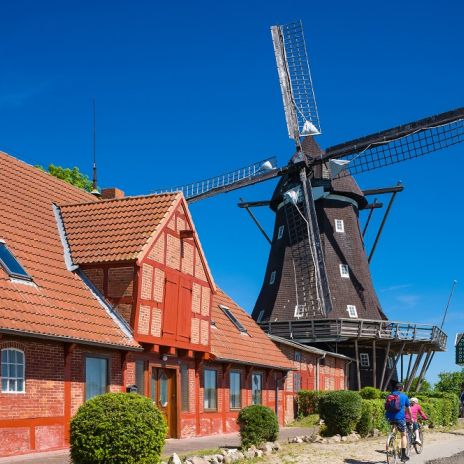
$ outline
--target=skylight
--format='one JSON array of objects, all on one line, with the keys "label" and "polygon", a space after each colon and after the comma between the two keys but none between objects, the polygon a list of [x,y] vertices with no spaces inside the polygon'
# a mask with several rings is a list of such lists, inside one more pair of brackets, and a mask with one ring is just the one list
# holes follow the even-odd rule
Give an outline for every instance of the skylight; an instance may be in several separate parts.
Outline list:
[{"label": "skylight", "polygon": [[231,312],[230,309],[225,306],[221,305],[219,305],[219,306],[232,323],[233,323],[238,330],[243,333],[247,333],[247,329],[243,326]]},{"label": "skylight", "polygon": [[8,248],[5,242],[0,239],[0,264],[10,277],[26,280],[32,280],[31,276],[29,275],[16,258]]}]

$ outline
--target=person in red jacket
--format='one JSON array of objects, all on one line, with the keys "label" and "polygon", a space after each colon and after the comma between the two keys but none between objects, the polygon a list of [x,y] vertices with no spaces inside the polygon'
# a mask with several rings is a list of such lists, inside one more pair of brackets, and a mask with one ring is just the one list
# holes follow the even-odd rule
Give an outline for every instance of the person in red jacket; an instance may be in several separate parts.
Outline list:
[{"label": "person in red jacket", "polygon": [[421,444],[419,433],[419,426],[417,420],[419,415],[424,421],[428,419],[427,415],[424,413],[421,407],[418,402],[418,399],[414,397],[410,399],[410,407],[411,415],[407,409],[405,414],[406,418],[406,422],[410,427],[411,423],[415,434],[415,439],[416,443]]}]

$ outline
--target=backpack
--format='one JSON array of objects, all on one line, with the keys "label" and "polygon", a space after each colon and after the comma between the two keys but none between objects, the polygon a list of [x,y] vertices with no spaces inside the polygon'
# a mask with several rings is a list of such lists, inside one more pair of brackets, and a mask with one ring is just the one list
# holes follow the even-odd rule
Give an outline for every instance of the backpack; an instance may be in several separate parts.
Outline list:
[{"label": "backpack", "polygon": [[392,393],[387,396],[385,404],[385,408],[386,412],[391,413],[395,413],[399,412],[402,408],[401,409],[401,404],[400,395],[398,394],[394,394]]}]

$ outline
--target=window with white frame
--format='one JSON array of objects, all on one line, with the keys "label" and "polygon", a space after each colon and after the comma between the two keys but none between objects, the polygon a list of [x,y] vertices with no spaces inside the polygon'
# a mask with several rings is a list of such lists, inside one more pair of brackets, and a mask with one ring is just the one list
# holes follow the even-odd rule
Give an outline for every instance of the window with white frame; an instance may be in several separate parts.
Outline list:
[{"label": "window with white frame", "polygon": [[370,366],[370,362],[369,355],[368,353],[360,353],[360,366],[363,367],[368,367]]},{"label": "window with white frame", "polygon": [[341,277],[344,278],[349,278],[349,266],[346,264],[341,264],[339,265]]},{"label": "window with white frame", "polygon": [[357,318],[358,316],[357,312],[356,307],[355,305],[347,305],[347,310],[350,318]]},{"label": "window with white frame", "polygon": [[304,315],[305,305],[297,304],[296,306],[295,304],[294,317],[298,318],[303,316]]},{"label": "window with white frame", "polygon": [[272,271],[270,278],[269,284],[272,285],[275,283],[276,271]]},{"label": "window with white frame", "polygon": [[1,391],[4,393],[25,393],[25,359],[23,351],[13,348],[1,349]]},{"label": "window with white frame", "polygon": [[344,233],[344,221],[340,219],[335,219],[335,231],[339,233]]},{"label": "window with white frame", "polygon": [[277,239],[280,240],[282,238],[284,230],[284,225],[281,225],[278,230],[278,234]]}]

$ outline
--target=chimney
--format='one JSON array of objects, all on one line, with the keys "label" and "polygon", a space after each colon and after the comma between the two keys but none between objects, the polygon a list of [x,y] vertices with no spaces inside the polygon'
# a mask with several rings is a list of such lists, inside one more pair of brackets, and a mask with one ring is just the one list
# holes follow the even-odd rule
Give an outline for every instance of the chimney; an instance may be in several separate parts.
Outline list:
[{"label": "chimney", "polygon": [[101,191],[101,198],[102,200],[107,199],[117,199],[124,198],[125,194],[124,191],[114,187],[110,188],[103,188]]}]

